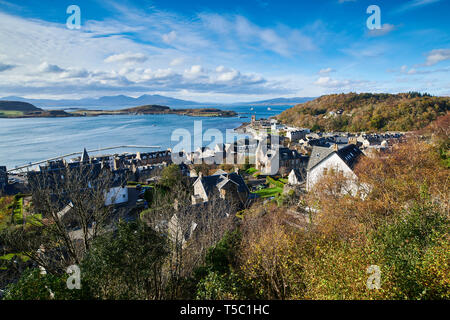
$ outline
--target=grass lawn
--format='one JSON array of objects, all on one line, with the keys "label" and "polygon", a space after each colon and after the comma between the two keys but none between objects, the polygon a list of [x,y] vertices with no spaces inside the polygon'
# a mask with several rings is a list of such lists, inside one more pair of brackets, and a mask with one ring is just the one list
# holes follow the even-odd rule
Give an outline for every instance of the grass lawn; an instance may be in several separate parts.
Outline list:
[{"label": "grass lawn", "polygon": [[18,198],[16,199],[15,199],[14,203],[13,218],[15,223],[18,224],[22,224],[23,222],[23,198]]},{"label": "grass lawn", "polygon": [[255,173],[259,171],[255,168],[253,167],[246,170],[247,175],[248,174],[250,174],[250,175]]},{"label": "grass lawn", "polygon": [[[4,261],[9,261],[15,256],[16,256],[24,262],[28,261],[30,259],[29,257],[19,253],[11,253],[1,256],[0,257],[0,263],[2,259]],[[0,266],[0,270],[7,270],[7,267],[5,266]]]},{"label": "grass lawn", "polygon": [[271,188],[266,188],[252,193],[257,194],[262,198],[266,198],[274,196],[278,196],[277,195],[282,193],[283,192],[283,188],[279,187],[275,187]]},{"label": "grass lawn", "polygon": [[21,111],[14,111],[0,110],[0,117],[12,117],[23,116],[23,112]]},{"label": "grass lawn", "polygon": [[0,198],[0,230],[5,227],[10,220],[12,209],[14,202],[14,198],[11,196],[7,196],[9,197],[4,197]]}]

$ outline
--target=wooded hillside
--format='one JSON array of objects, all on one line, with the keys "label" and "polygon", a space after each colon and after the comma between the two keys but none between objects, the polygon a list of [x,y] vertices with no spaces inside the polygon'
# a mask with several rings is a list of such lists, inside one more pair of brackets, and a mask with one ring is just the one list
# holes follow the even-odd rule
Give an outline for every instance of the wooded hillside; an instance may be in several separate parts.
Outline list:
[{"label": "wooded hillside", "polygon": [[353,132],[366,131],[407,131],[420,129],[428,125],[438,117],[447,113],[450,108],[450,97],[436,97],[424,94],[412,92],[397,94],[381,94],[361,93],[335,94],[322,96],[312,101],[297,105],[283,112],[278,117],[283,123],[318,130],[349,131]]}]

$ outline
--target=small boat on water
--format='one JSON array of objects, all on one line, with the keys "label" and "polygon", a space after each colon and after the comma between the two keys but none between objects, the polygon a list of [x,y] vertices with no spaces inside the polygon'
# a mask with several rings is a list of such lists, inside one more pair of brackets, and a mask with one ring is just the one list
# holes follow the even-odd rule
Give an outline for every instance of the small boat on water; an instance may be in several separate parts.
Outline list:
[{"label": "small boat on water", "polygon": [[255,109],[253,107],[249,110],[253,111]]},{"label": "small boat on water", "polygon": [[269,111],[273,110],[269,107],[266,109]]}]

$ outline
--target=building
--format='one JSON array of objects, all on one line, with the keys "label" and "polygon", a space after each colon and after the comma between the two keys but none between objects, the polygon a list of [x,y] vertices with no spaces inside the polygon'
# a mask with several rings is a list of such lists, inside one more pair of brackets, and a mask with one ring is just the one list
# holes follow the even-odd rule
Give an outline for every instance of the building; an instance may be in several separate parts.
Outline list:
[{"label": "building", "polygon": [[0,191],[3,191],[6,187],[8,183],[8,175],[6,166],[0,166]]},{"label": "building", "polygon": [[291,185],[299,185],[305,182],[305,176],[306,176],[304,168],[303,170],[299,169],[292,169],[288,176],[288,184]]},{"label": "building", "polygon": [[128,203],[129,199],[128,189],[126,185],[116,185],[112,187],[106,192],[105,200],[105,204],[106,206],[113,205],[118,205],[126,203]]},{"label": "building", "polygon": [[[341,146],[335,144],[330,148],[314,146],[307,167],[307,181],[306,185],[307,191],[310,191],[322,177],[326,176],[330,172],[340,173],[347,177],[354,182],[357,178],[353,170],[362,153],[356,145],[352,144]],[[352,181],[349,189],[356,192],[356,186]]]},{"label": "building", "polygon": [[307,133],[308,135],[309,131],[308,129],[303,129],[301,130],[290,130],[286,132],[286,136],[290,141],[291,142],[296,143],[300,141],[301,139],[305,139]]},{"label": "building", "polygon": [[237,172],[229,173],[220,170],[210,176],[204,176],[200,173],[193,185],[194,193],[192,196],[192,205],[209,202],[208,201],[216,195],[222,199],[243,206],[246,204],[250,194],[250,192],[244,180]]},{"label": "building", "polygon": [[292,150],[288,148],[280,147],[277,143],[273,146],[269,145],[267,148],[263,148],[263,143],[260,143],[257,148],[255,156],[256,165],[256,169],[259,170],[262,175],[275,175],[279,173],[283,175],[287,175],[292,169],[300,169],[305,168],[308,162],[308,157],[303,155],[296,150]]}]

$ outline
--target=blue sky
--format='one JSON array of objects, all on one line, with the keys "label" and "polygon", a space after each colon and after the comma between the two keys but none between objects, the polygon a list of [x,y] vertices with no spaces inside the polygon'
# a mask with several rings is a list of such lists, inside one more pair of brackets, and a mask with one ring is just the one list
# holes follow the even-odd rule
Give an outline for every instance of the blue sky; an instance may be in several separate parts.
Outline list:
[{"label": "blue sky", "polygon": [[[251,101],[276,97],[311,96],[340,92],[401,92],[415,90],[440,95],[450,95],[450,0],[364,1],[360,0],[284,1],[277,0],[215,1],[126,0],[122,1],[36,1],[32,0],[12,1],[0,0],[0,96],[14,95],[38,98],[73,98],[123,94],[134,96],[145,94],[162,94],[178,98],[209,102]],[[81,29],[72,31],[66,27],[67,7],[74,4],[81,8]],[[374,4],[380,7],[382,29],[370,31],[367,27],[367,7]]]}]

